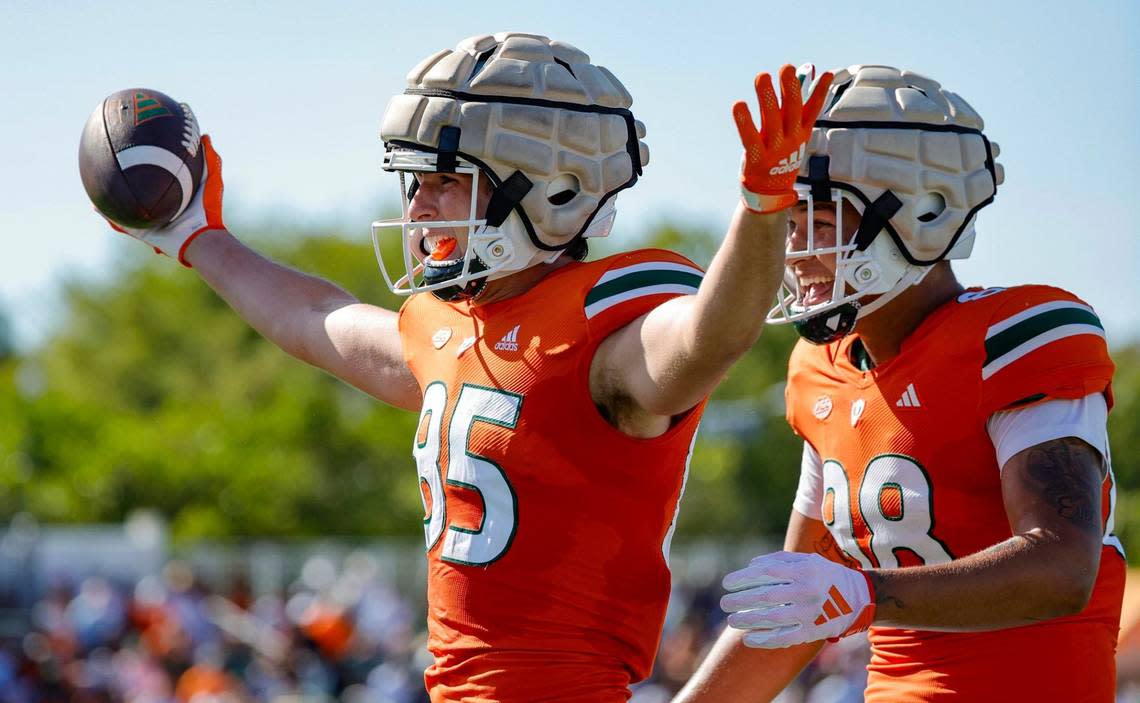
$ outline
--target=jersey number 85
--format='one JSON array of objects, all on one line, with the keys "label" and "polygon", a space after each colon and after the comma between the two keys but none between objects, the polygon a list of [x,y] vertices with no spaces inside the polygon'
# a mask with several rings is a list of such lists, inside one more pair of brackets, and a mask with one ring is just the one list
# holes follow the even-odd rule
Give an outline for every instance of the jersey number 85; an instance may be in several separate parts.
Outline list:
[{"label": "jersey number 85", "polygon": [[[468,445],[472,426],[479,421],[511,429],[516,426],[522,402],[522,396],[497,389],[465,384],[461,390],[449,423],[448,432],[449,459],[446,474],[446,484],[476,491],[481,495],[484,508],[481,523],[476,530],[449,525],[440,556],[443,560],[466,565],[485,565],[496,561],[509,549],[517,527],[517,497],[504,471],[492,461],[471,452]],[[424,531],[428,551],[432,549],[443,534],[447,519],[446,501],[441,478],[441,426],[448,399],[445,384],[434,381],[425,391],[419,427],[427,426],[423,442],[417,437],[413,447],[425,508]]]}]

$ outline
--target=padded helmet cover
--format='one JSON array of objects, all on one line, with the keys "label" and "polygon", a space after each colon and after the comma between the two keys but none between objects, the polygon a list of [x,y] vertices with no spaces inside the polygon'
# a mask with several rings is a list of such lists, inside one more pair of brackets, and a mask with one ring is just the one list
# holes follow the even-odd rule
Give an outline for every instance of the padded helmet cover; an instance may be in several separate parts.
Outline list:
[{"label": "padded helmet cover", "polygon": [[467,38],[452,50],[442,50],[421,61],[407,76],[407,91],[388,102],[380,134],[388,147],[437,151],[442,127],[459,127],[458,155],[480,167],[497,186],[518,170],[533,183],[518,207],[533,245],[544,250],[561,250],[586,231],[600,207],[621,190],[634,184],[649,158],[644,125],[632,118],[632,96],[611,72],[590,62],[589,56],[573,46],[535,34],[503,33]]},{"label": "padded helmet cover", "polygon": [[1000,150],[983,135],[984,121],[964,99],[922,75],[886,66],[858,65],[836,71],[825,107],[814,128],[799,183],[810,184],[807,165],[811,156],[828,156],[828,185],[853,194],[864,209],[889,190],[903,203],[884,227],[909,263],[927,266],[947,257],[960,237],[972,227],[975,213],[993,200],[1004,171],[994,160]]}]

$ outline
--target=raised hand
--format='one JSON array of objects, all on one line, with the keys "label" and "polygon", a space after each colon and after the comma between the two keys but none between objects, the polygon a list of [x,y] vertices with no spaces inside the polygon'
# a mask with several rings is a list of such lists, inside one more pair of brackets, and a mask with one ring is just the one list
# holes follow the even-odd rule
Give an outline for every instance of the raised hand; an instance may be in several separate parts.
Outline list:
[{"label": "raised hand", "polygon": [[187,246],[201,233],[214,229],[225,229],[222,219],[223,182],[221,158],[213,148],[210,137],[204,134],[201,142],[205,157],[203,181],[185,211],[177,218],[164,227],[149,230],[126,228],[108,220],[112,228],[148,244],[157,252],[174,258],[187,267],[191,267],[184,257]]},{"label": "raised hand", "polygon": [[728,625],[745,632],[743,639],[745,645],[758,648],[781,648],[824,639],[834,640],[867,629],[873,620],[875,611],[873,586],[864,572],[848,568],[816,554],[779,552],[754,558],[747,568],[728,574],[722,583],[729,592],[721,599],[721,607],[728,615]]},{"label": "raised hand", "polygon": [[786,64],[780,70],[782,103],[777,101],[771,75],[765,72],[756,76],[755,87],[760,106],[762,129],[757,129],[748,106],[743,100],[733,105],[733,114],[744,149],[741,180],[744,205],[756,213],[771,213],[790,207],[797,202],[794,186],[813,126],[821,110],[833,77],[830,72],[822,73],[805,105],[801,85],[794,68]]}]

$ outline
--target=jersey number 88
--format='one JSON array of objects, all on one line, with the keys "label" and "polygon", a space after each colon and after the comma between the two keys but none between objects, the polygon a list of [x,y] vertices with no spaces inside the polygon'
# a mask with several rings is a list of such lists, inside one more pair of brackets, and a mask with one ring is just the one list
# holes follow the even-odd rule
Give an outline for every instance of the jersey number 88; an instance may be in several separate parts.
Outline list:
[{"label": "jersey number 88", "polygon": [[[830,459],[823,462],[823,513],[824,523],[842,548],[865,568],[894,568],[907,565],[944,563],[953,559],[945,545],[932,534],[934,525],[930,481],[922,467],[911,457],[895,454],[881,454],[868,461],[858,491],[857,509],[870,534],[869,551],[877,564],[863,550],[854,536],[850,482],[845,469],[840,462]],[[900,565],[899,554],[904,551],[914,554],[909,563]]]}]

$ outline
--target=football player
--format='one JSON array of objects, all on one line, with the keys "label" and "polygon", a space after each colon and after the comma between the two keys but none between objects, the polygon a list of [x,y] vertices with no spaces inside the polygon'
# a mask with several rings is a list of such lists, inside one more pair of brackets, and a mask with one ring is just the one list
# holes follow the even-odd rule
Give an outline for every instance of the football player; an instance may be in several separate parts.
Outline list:
[{"label": "football player", "polygon": [[[221,224],[221,162],[206,136],[208,178],[189,213],[161,231],[130,233],[194,268],[248,322],[282,349],[397,407],[420,411],[420,425],[412,446],[425,507],[424,532],[428,562],[428,645],[436,660],[424,676],[433,701],[625,701],[629,684],[649,674],[670,593],[668,552],[692,445],[705,398],[758,336],[781,274],[786,224],[800,158],[827,89],[827,76],[804,106],[794,69],[787,65],[780,74],[782,105],[767,73],[756,79],[763,129],[757,129],[744,102],[733,111],[746,149],[742,176],[743,200],[707,273],[680,256],[664,251],[633,251],[584,264],[586,239],[609,234],[618,192],[633,185],[649,160],[644,127],[631,113],[632,97],[617,78],[574,47],[536,34],[477,36],[426,58],[409,73],[407,90],[390,101],[383,119],[384,169],[400,177],[404,216],[372,226],[383,276],[395,292],[409,296],[399,313],[367,305],[330,283],[278,266],[243,246]],[[399,261],[385,260],[385,236],[398,238]]]},{"label": "football player", "polygon": [[788,422],[804,442],[802,467],[783,552],[761,556],[724,579],[729,626],[680,697],[682,701],[769,701],[830,641],[871,627],[866,701],[1113,701],[1115,650],[1126,561],[1112,527],[1115,492],[1106,433],[1113,370],[1100,321],[1090,307],[1066,291],[1042,285],[964,289],[948,262],[970,255],[977,212],[991,202],[1004,174],[978,114],[960,97],[921,75],[884,66],[855,66],[838,71],[809,144],[788,239],[785,282],[769,321],[793,324],[803,337],[791,355],[786,393]]}]

